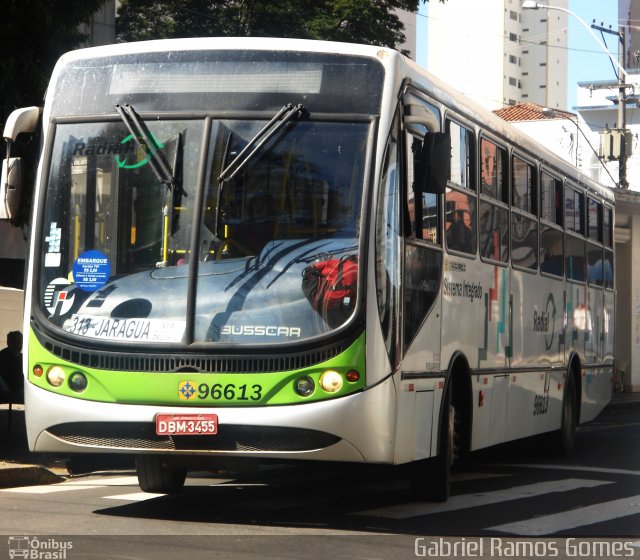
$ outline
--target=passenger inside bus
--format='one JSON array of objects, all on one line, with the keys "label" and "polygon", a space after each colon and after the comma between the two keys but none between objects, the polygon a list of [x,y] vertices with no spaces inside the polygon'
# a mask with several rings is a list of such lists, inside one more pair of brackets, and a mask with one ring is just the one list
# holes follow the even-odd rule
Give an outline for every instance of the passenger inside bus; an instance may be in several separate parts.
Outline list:
[{"label": "passenger inside bus", "polygon": [[473,236],[470,228],[465,222],[464,210],[455,210],[453,217],[453,221],[448,229],[446,234],[447,242],[447,246],[449,249],[461,251],[469,253],[473,252]]}]

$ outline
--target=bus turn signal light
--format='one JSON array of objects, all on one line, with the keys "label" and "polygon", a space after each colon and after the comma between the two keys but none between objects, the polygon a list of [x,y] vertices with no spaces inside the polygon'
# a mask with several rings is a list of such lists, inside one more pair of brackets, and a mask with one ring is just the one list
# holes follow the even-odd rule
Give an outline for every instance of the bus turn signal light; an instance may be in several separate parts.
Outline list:
[{"label": "bus turn signal light", "polygon": [[347,381],[354,383],[360,380],[360,375],[358,371],[354,370],[349,370],[346,375]]}]

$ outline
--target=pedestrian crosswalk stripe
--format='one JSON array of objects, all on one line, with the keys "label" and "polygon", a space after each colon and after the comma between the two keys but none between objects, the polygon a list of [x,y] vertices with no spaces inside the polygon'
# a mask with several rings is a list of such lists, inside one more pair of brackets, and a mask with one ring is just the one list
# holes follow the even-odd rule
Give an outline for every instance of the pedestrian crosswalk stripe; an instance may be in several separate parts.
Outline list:
[{"label": "pedestrian crosswalk stripe", "polygon": [[517,468],[551,470],[561,470],[583,472],[590,472],[606,474],[621,475],[640,476],[640,471],[636,470],[607,468],[603,467],[594,467],[574,465],[537,464],[517,464],[519,463],[510,464],[504,463],[506,464],[494,464],[490,466],[494,467]]},{"label": "pedestrian crosswalk stripe", "polygon": [[69,491],[89,489],[94,489],[100,487],[104,488],[104,485],[97,486],[95,485],[71,485],[62,483],[60,484],[55,484],[35,486],[26,486],[2,489],[2,492],[30,494],[44,494]]},{"label": "pedestrian crosswalk stripe", "polygon": [[472,508],[521,499],[530,498],[551,493],[566,492],[582,488],[591,488],[613,483],[609,481],[603,481],[583,479],[563,479],[520,486],[494,491],[451,496],[447,502],[441,503],[431,503],[427,502],[398,504],[398,505],[357,512],[358,515],[374,516],[386,518],[403,519],[425,515]]},{"label": "pedestrian crosswalk stripe", "polygon": [[121,476],[117,477],[105,476],[97,478],[85,478],[74,480],[75,479],[68,480],[63,483],[66,487],[68,485],[79,486],[138,486],[138,478],[135,476]]},{"label": "pedestrian crosswalk stripe", "polygon": [[502,473],[492,473],[488,472],[484,473],[478,472],[461,472],[457,473],[454,473],[450,476],[453,483],[469,481],[488,479],[509,477],[513,475]]},{"label": "pedestrian crosswalk stripe", "polygon": [[108,499],[128,501],[133,501],[138,502],[160,497],[166,496],[166,494],[160,493],[156,493],[136,492],[138,493],[133,493],[117,495],[104,496],[103,498]]},{"label": "pedestrian crosswalk stripe", "polygon": [[511,523],[491,527],[484,529],[523,536],[536,536],[549,535],[563,531],[607,521],[640,513],[640,494],[612,501],[600,503],[571,510]]}]

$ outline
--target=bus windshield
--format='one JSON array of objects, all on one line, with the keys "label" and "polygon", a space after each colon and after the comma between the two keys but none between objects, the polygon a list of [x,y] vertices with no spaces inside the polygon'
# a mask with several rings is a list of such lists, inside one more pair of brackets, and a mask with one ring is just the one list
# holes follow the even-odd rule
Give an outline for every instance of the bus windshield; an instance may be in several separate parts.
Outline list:
[{"label": "bus windshield", "polygon": [[278,129],[223,182],[219,175],[265,126],[270,117],[246,115],[222,120],[138,118],[145,133],[138,136],[127,125],[128,119],[56,124],[40,240],[39,279],[39,307],[51,324],[72,336],[115,344],[212,342],[260,344],[298,341],[326,333],[346,323],[355,310],[359,227],[369,120],[293,118]]}]

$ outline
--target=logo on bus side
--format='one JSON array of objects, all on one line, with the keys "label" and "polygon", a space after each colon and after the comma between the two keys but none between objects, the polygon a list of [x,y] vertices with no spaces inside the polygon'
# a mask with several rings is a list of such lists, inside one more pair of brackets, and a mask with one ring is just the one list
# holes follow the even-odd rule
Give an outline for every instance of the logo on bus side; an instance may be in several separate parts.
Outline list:
[{"label": "logo on bus side", "polygon": [[551,292],[548,296],[545,310],[540,312],[534,309],[533,318],[533,331],[537,333],[545,333],[545,349],[550,350],[553,343],[555,332],[556,307],[553,295]]}]

